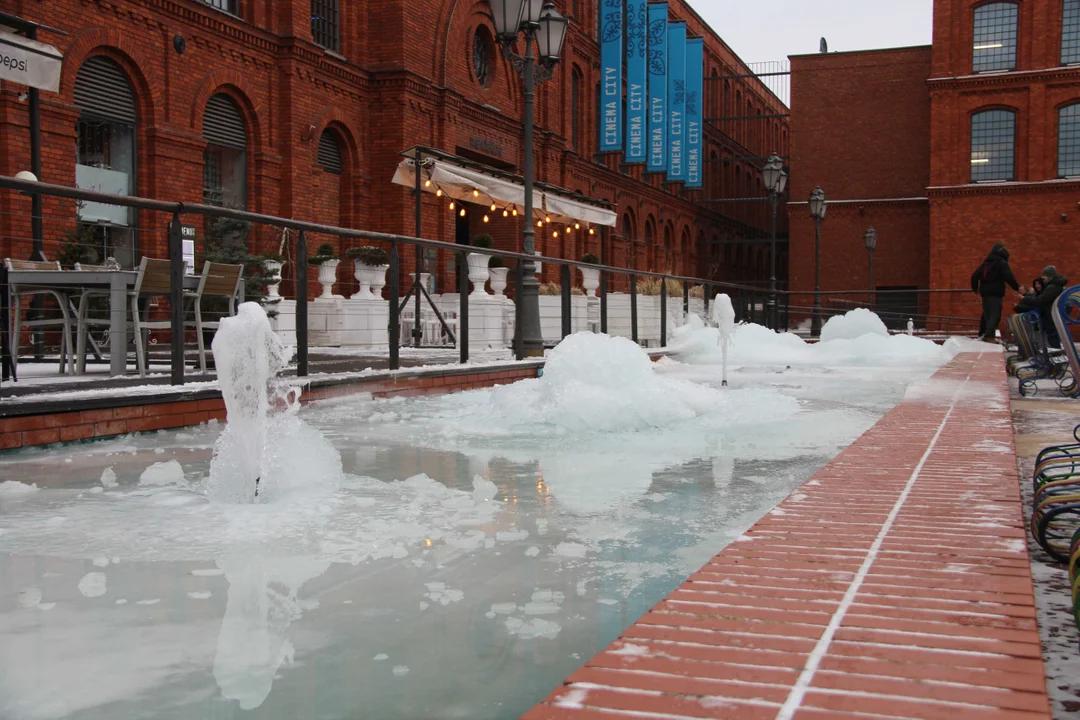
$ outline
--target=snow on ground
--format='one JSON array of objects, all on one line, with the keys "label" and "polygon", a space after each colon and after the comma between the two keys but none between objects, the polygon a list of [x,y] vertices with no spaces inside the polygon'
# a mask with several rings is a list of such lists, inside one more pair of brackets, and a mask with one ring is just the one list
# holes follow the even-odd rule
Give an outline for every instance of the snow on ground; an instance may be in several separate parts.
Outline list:
[{"label": "snow on ground", "polygon": [[[1047,686],[1055,720],[1072,720],[1080,715],[1080,636],[1071,612],[1071,598],[1067,567],[1051,559],[1028,533],[1027,538],[1034,584],[1037,615],[1047,673]],[[1072,428],[1080,422],[1080,413],[1069,411],[1075,408],[1074,401],[1067,406],[1054,400],[1049,392],[1038,400],[1021,399],[1012,380],[1013,422],[1016,434],[1019,481],[1024,500],[1025,520],[1029,517],[1033,494],[1030,480],[1034,469],[1034,457],[1043,446],[1060,442],[1072,442]]]}]

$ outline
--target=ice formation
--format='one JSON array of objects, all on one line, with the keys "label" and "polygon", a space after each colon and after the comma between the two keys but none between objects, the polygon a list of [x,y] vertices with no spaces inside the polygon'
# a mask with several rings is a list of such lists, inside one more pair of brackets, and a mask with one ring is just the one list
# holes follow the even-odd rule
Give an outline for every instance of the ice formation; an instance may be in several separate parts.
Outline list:
[{"label": "ice formation", "polygon": [[713,321],[717,328],[719,337],[718,341],[721,348],[722,358],[722,386],[728,386],[728,353],[735,328],[736,315],[729,296],[725,294],[719,294],[714,297],[713,310]]},{"label": "ice formation", "polygon": [[[743,324],[736,327],[729,357],[730,362],[738,366],[915,367],[936,368],[948,361],[960,350],[957,344],[940,346],[929,340],[904,334],[890,335],[878,317],[868,310],[858,309],[845,315],[831,318],[823,328],[820,342],[810,344],[794,333],[778,333],[757,324]],[[697,316],[691,315],[687,324],[676,329],[673,352],[680,361],[696,364],[715,364],[722,360],[717,328],[707,328]]]},{"label": "ice formation", "polygon": [[272,501],[295,491],[332,490],[340,483],[342,471],[339,454],[324,436],[298,418],[300,388],[289,385],[277,375],[286,365],[291,354],[279,335],[272,330],[262,306],[251,302],[241,304],[235,317],[223,319],[212,344],[218,379],[227,410],[227,423],[217,442],[206,488],[208,497],[215,502],[250,503],[258,495],[261,501]]}]

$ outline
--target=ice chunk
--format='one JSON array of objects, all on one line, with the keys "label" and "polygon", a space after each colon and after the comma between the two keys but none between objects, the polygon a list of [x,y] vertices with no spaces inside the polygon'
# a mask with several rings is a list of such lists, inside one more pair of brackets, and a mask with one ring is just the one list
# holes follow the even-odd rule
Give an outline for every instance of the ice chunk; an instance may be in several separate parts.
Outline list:
[{"label": "ice chunk", "polygon": [[535,546],[531,546],[525,551],[525,555],[529,557],[534,557],[538,556],[540,552],[539,548]]},{"label": "ice chunk", "polygon": [[209,591],[196,591],[192,592],[188,592],[187,595],[189,598],[196,599],[209,599],[213,594]]},{"label": "ice chunk", "polygon": [[180,463],[175,460],[171,460],[161,463],[154,463],[140,474],[139,484],[143,486],[157,486],[176,485],[184,483],[184,472]]},{"label": "ice chunk", "polygon": [[112,467],[107,467],[102,471],[101,480],[102,486],[107,489],[114,488],[118,485],[116,473]]},{"label": "ice chunk", "polygon": [[392,672],[395,677],[402,677],[408,674],[410,670],[408,666],[404,665],[393,666]]},{"label": "ice chunk", "polygon": [[106,574],[99,572],[89,572],[79,581],[78,588],[82,595],[88,598],[100,597],[106,593]]},{"label": "ice chunk", "polygon": [[561,542],[556,547],[554,551],[555,555],[563,557],[580,558],[586,556],[587,548],[583,545],[571,542]]},{"label": "ice chunk", "polygon": [[525,640],[538,638],[555,639],[561,631],[561,625],[553,621],[540,618],[525,620],[514,617],[506,619],[506,625],[511,635],[516,635]]},{"label": "ice chunk", "polygon": [[5,481],[0,483],[0,499],[10,499],[22,497],[38,491],[37,484],[32,484],[28,485],[17,481]]}]

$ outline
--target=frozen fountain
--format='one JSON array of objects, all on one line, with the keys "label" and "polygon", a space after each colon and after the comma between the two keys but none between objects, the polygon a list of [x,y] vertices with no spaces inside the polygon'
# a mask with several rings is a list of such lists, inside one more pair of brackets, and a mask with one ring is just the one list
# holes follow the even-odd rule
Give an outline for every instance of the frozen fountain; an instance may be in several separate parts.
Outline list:
[{"label": "frozen fountain", "polygon": [[292,351],[273,330],[262,307],[253,301],[239,305],[237,316],[223,319],[212,343],[219,384],[226,406],[227,424],[217,441],[206,488],[208,497],[214,502],[244,503],[275,498],[293,490],[337,487],[341,476],[341,462],[338,453],[324,436],[297,418],[301,390],[277,376],[286,366]]},{"label": "frozen fountain", "polygon": [[728,349],[732,341],[732,336],[735,331],[735,314],[730,297],[726,294],[717,294],[714,299],[712,318],[719,331],[718,341],[722,351],[722,386],[728,386],[727,373],[727,361]]}]

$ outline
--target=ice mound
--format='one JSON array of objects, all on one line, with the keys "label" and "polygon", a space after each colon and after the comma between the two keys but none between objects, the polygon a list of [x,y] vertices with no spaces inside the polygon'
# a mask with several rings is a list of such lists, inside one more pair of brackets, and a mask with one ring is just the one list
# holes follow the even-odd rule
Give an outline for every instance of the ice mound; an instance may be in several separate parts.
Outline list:
[{"label": "ice mound", "polygon": [[561,435],[635,432],[664,427],[708,415],[729,413],[746,422],[766,421],[793,414],[797,409],[795,402],[774,392],[758,391],[753,398],[730,394],[708,386],[657,374],[646,352],[628,339],[590,333],[578,333],[563,340],[549,355],[542,377],[518,382],[483,394],[477,393],[474,407],[469,408],[461,428],[464,432],[487,434],[492,431],[510,433],[521,431],[535,434],[541,425]]},{"label": "ice mound", "polygon": [[38,491],[37,483],[28,485],[17,481],[4,481],[0,483],[0,498],[18,498],[27,496]]},{"label": "ice mound", "polygon": [[887,337],[889,333],[887,327],[876,314],[866,308],[857,308],[842,315],[837,315],[828,319],[822,327],[820,339],[823,343],[835,340],[853,340],[868,335],[873,335]]},{"label": "ice mound", "polygon": [[[904,334],[890,335],[881,320],[873,313],[864,309],[857,309],[844,315],[831,318],[823,329],[820,342],[812,344],[792,333],[778,333],[757,324],[744,324],[737,326],[728,357],[730,363],[742,366],[911,367],[937,368],[960,352],[958,344],[940,346],[929,340]],[[687,324],[675,329],[673,351],[679,361],[694,364],[720,364],[721,356],[717,329],[706,327],[699,317],[691,315]]]},{"label": "ice mound", "polygon": [[251,302],[240,305],[237,316],[223,319],[212,343],[219,384],[226,404],[227,424],[217,442],[206,487],[207,496],[215,502],[248,503],[254,501],[257,487],[260,502],[272,501],[297,491],[330,491],[340,484],[342,473],[340,456],[324,436],[298,418],[300,388],[289,386],[277,376],[287,363],[292,352],[272,329],[262,307]]}]

